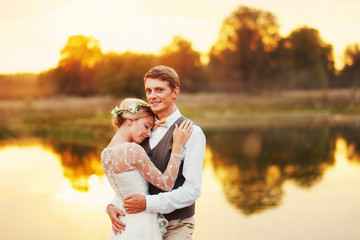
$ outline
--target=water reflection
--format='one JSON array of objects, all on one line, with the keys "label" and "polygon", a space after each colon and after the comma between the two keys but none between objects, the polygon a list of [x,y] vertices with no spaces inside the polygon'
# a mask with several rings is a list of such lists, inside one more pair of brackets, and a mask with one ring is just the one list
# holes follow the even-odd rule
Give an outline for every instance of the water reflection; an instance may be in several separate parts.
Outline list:
[{"label": "water reflection", "polygon": [[[202,194],[197,203],[195,239],[236,239],[240,237],[248,239],[302,239],[305,232],[309,239],[338,239],[340,235],[345,239],[355,239],[360,234],[355,221],[360,213],[359,204],[360,168],[359,127],[324,126],[316,128],[285,127],[249,129],[237,129],[229,131],[206,131],[208,145],[206,152]],[[0,221],[6,223],[6,227],[0,234],[2,239],[22,239],[25,233],[28,239],[109,239],[110,222],[103,208],[113,196],[113,192],[103,176],[99,157],[102,148],[78,141],[58,141],[46,139],[18,139],[0,143],[0,200],[1,210]],[[32,220],[19,223],[18,217],[25,214]],[[16,231],[20,227],[22,231]]]},{"label": "water reflection", "polygon": [[[91,158],[81,158],[78,164],[66,165],[66,161],[69,160],[68,156],[72,152],[65,152],[63,155],[53,151],[51,147],[44,145],[31,143],[23,145],[5,145],[0,151],[1,178],[9,180],[3,182],[4,186],[9,187],[9,191],[47,194],[63,201],[72,202],[76,202],[92,206],[97,205],[102,205],[110,199],[113,194],[105,179],[101,168],[97,164],[98,160]],[[75,184],[81,180],[81,189]],[[92,174],[96,169],[99,175]],[[90,156],[94,153],[89,153],[84,156]],[[77,159],[76,155],[70,159]],[[12,176],[22,176],[15,178]],[[64,162],[63,156],[66,157]],[[107,196],[106,198],[100,196]]]},{"label": "water reflection", "polygon": [[[24,164],[18,161],[26,161],[26,163],[33,162],[34,166],[38,165],[37,163],[38,159],[51,159],[55,158],[58,165],[59,165],[57,169],[61,171],[67,182],[62,184],[64,190],[66,187],[68,192],[72,189],[75,191],[85,192],[89,192],[90,189],[102,182],[104,177],[102,166],[99,157],[101,152],[98,148],[91,146],[87,146],[76,143],[70,143],[47,141],[39,139],[20,139],[15,142],[13,141],[3,141],[0,145],[0,149],[2,149],[9,154],[10,158],[16,158],[16,161],[9,161],[9,164],[16,164],[20,167]],[[43,152],[43,154],[35,151],[34,149],[36,149]],[[44,156],[44,153],[51,155],[52,157]],[[69,188],[64,186],[70,183]],[[48,174],[54,170],[49,169]],[[25,156],[19,156],[19,154],[25,154]],[[33,149],[34,153],[28,149]],[[15,152],[14,156],[10,153]],[[49,160],[50,163],[55,161]],[[48,164],[46,161],[44,164]],[[29,164],[25,164],[26,167]]]},{"label": "water reflection", "polygon": [[4,181],[0,181],[0,186],[4,186],[8,187],[8,191],[17,193],[26,192],[53,194],[59,190],[58,186],[58,182],[62,179],[61,166],[56,156],[50,151],[39,145],[30,145],[24,146],[8,145],[0,149],[0,155],[1,177]]},{"label": "water reflection", "polygon": [[228,201],[244,214],[248,215],[272,208],[280,205],[284,194],[283,185],[286,181],[292,181],[298,186],[304,188],[311,188],[321,180],[328,169],[335,164],[334,152],[335,146],[341,140],[340,136],[349,137],[348,158],[355,162],[359,162],[359,147],[355,144],[360,142],[360,137],[353,128],[331,128],[326,126],[311,129],[291,127],[284,128],[280,127],[267,129],[241,129],[229,131],[213,131],[207,133],[208,144],[211,149],[214,172],[217,179],[221,182],[224,193]]},{"label": "water reflection", "polygon": [[347,142],[346,149],[346,158],[351,162],[356,164],[360,164],[360,154],[359,156],[360,150],[360,128],[352,127],[342,127],[342,128],[334,130],[333,134],[340,137],[340,136]]},{"label": "water reflection", "polygon": [[[357,128],[340,126],[324,126],[318,127],[283,127],[225,130],[214,130],[206,132],[207,140],[206,164],[211,165],[216,178],[220,183],[227,201],[244,214],[249,215],[279,206],[285,193],[283,186],[286,181],[291,181],[300,188],[311,188],[321,181],[324,175],[335,163],[335,151],[339,151],[341,145],[346,145],[346,160],[359,164],[360,137]],[[53,154],[56,158],[63,176],[66,180],[59,186],[62,190],[57,193],[57,197],[65,199],[82,199],[80,192],[89,193],[103,183],[104,179],[103,172],[100,160],[101,146],[87,144],[78,142],[36,139],[38,146]],[[21,142],[26,146],[26,139]],[[102,138],[99,142],[106,142]],[[6,145],[5,141],[1,145]]]},{"label": "water reflection", "polygon": [[79,191],[89,191],[89,183],[93,183],[97,177],[103,176],[103,171],[101,163],[99,158],[101,153],[96,147],[90,146],[74,143],[54,143],[50,146],[53,152],[58,156],[60,161],[63,168],[63,173],[66,178],[71,182],[73,188]]},{"label": "water reflection", "polygon": [[95,177],[89,177],[89,187],[88,192],[80,192],[74,189],[69,179],[64,177],[64,172],[59,157],[52,150],[38,143],[25,144],[24,140],[21,144],[13,145],[3,145],[0,149],[0,200],[1,210],[0,221],[4,226],[0,234],[0,239],[25,239],[44,239],[109,239],[109,221],[104,210],[105,203],[113,196],[113,191],[107,183],[99,178],[97,182],[93,182]]}]

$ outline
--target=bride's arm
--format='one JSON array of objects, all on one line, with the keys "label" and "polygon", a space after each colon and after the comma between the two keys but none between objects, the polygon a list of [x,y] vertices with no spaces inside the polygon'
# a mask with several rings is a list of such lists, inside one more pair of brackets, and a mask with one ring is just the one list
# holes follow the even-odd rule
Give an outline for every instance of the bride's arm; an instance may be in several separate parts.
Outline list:
[{"label": "bride's arm", "polygon": [[128,156],[133,158],[132,164],[136,167],[146,180],[155,186],[165,191],[170,191],[173,187],[180,167],[181,161],[181,157],[180,153],[176,154],[177,155],[172,154],[166,169],[163,173],[153,164],[143,148],[139,145],[133,143],[132,150],[134,154],[127,154]]},{"label": "bride's arm", "polygon": [[165,191],[170,191],[173,187],[178,174],[181,162],[181,157],[182,149],[184,145],[187,141],[191,135],[193,129],[191,121],[184,121],[180,126],[175,129],[173,136],[173,145],[172,150],[168,164],[164,174],[153,164],[143,148],[137,144],[131,144],[133,154],[126,154],[126,158],[133,158],[131,159],[126,159],[127,162],[131,162],[150,183],[159,188]]}]

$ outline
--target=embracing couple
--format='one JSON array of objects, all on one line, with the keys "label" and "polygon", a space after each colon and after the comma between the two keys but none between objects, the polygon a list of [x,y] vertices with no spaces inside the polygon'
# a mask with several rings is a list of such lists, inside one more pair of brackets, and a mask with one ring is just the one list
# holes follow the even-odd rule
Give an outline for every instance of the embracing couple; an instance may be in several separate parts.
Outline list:
[{"label": "embracing couple", "polygon": [[160,65],[151,69],[145,74],[144,81],[146,95],[148,103],[139,99],[129,98],[122,101],[119,107],[115,107],[112,113],[114,117],[113,125],[118,129],[109,144],[102,152],[101,159],[106,177],[115,192],[115,197],[106,208],[112,223],[111,239],[138,240],[171,240],[192,239],[194,227],[195,200],[200,196],[201,190],[203,162],[206,144],[206,139],[201,129],[189,120],[184,118],[176,106],[176,100],[180,92],[180,84],[178,75],[172,68]]}]

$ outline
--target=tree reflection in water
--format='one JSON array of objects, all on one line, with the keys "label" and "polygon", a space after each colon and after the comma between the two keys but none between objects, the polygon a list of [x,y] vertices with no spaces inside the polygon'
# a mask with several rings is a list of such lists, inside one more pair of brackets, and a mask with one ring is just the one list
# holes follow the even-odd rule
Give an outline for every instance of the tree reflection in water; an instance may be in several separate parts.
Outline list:
[{"label": "tree reflection in water", "polygon": [[78,144],[80,143],[64,143],[50,142],[46,143],[59,158],[63,169],[63,174],[71,183],[73,188],[79,191],[83,191],[87,192],[89,189],[89,180],[92,175],[100,176],[104,175],[100,159],[101,150],[98,148],[93,146]]},{"label": "tree reflection in water", "polygon": [[[325,125],[310,128],[292,127],[282,127],[263,129],[242,129],[222,131],[210,131],[206,132],[208,146],[211,148],[214,171],[216,176],[223,186],[224,193],[229,202],[246,215],[251,214],[280,205],[283,194],[282,185],[287,180],[293,180],[299,187],[309,188],[320,181],[328,167],[334,165],[333,153],[336,139],[340,136],[344,137],[352,148],[352,155],[358,156],[359,150],[360,137],[353,127],[330,127]],[[354,157],[357,161],[359,161],[359,157]]]},{"label": "tree reflection in water", "polygon": [[[211,163],[216,177],[222,184],[225,196],[229,202],[246,215],[250,215],[280,205],[283,195],[283,183],[287,180],[293,181],[300,187],[309,188],[321,180],[328,167],[334,165],[334,159],[333,155],[336,139],[342,136],[347,142],[350,161],[359,163],[360,141],[359,128],[354,127],[340,126],[333,127],[324,125],[315,127],[304,128],[300,127],[283,127],[222,130],[210,130],[205,132],[208,146],[212,152]],[[63,174],[71,183],[73,188],[79,191],[89,191],[89,180],[92,175],[103,176],[103,172],[100,159],[101,150],[108,139],[105,137],[92,144],[86,143],[50,139],[44,140],[43,144],[52,149],[54,153],[58,155],[63,169]]]},{"label": "tree reflection in water", "polygon": [[356,127],[352,126],[345,126],[337,128],[332,129],[332,135],[336,136],[340,136],[345,139],[348,143],[348,147],[347,152],[348,156],[346,157],[353,163],[355,163],[360,164],[360,127],[358,124]]}]

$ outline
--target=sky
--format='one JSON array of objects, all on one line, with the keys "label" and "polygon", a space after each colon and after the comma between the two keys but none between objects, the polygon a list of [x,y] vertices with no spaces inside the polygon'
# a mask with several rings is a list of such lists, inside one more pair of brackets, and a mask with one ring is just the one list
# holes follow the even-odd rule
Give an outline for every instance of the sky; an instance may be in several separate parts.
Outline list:
[{"label": "sky", "polygon": [[280,26],[280,34],[285,38],[291,31],[304,25],[318,29],[324,41],[333,45],[335,58],[337,67],[341,67],[342,56],[346,46],[360,41],[360,1],[354,0],[250,0],[121,0],[0,0],[0,73],[7,74],[21,72],[38,73],[57,66],[60,56],[60,52],[66,44],[68,37],[75,35],[91,36],[100,41],[101,48],[104,53],[112,51],[119,53],[129,50],[135,52],[160,53],[162,47],[169,45],[176,34],[191,42],[194,49],[206,54],[217,39],[223,20],[239,7],[244,6],[270,12],[275,15]]}]

